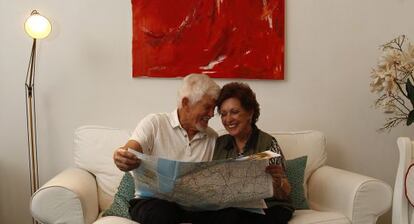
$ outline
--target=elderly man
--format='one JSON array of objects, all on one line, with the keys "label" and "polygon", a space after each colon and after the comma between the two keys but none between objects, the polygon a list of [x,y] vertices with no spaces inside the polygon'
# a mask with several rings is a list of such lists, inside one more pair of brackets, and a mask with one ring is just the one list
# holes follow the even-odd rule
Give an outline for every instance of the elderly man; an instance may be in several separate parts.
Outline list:
[{"label": "elderly man", "polygon": [[[178,108],[170,113],[150,114],[140,121],[127,143],[122,147],[116,150],[113,157],[115,163],[118,168],[123,171],[128,171],[138,167],[141,161],[126,149],[130,148],[146,154],[153,155],[174,160],[187,161],[210,161],[213,156],[214,145],[218,134],[208,126],[209,119],[213,117],[216,100],[220,91],[220,87],[211,79],[207,75],[195,74],[187,75],[183,80],[183,84],[178,94]],[[175,223],[191,221],[188,217],[187,212],[175,203],[153,198],[149,199],[135,198],[130,203],[131,205],[130,212],[132,219],[141,223]]]}]

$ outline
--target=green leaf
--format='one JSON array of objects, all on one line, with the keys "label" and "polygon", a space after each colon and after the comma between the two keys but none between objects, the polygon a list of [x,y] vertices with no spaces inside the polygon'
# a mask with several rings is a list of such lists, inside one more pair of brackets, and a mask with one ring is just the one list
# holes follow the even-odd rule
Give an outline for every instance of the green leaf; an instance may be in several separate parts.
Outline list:
[{"label": "green leaf", "polygon": [[408,114],[407,123],[406,121],[407,126],[411,125],[414,121],[414,110],[413,110]]},{"label": "green leaf", "polygon": [[414,108],[414,87],[411,82],[410,79],[407,79],[406,87],[407,95],[408,95],[407,97],[410,101]]}]

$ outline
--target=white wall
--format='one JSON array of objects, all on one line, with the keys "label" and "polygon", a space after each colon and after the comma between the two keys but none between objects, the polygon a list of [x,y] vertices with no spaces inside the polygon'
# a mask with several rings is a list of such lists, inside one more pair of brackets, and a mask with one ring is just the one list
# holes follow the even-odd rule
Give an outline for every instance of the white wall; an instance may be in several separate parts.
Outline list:
[{"label": "white wall", "polygon": [[[88,124],[97,124],[125,128],[133,128],[138,120],[150,112],[169,111],[174,109],[176,90],[180,82],[176,79],[131,78],[131,16],[130,1],[86,0],[56,1],[52,0],[24,1],[0,0],[0,172],[0,223],[30,223],[30,218],[28,206],[30,191],[25,119],[24,83],[31,45],[31,41],[23,31],[23,23],[33,8],[52,19],[53,33],[39,44],[36,84],[36,101],[38,120],[38,141],[41,184],[65,168],[72,165],[72,133],[77,126]],[[263,111],[258,125],[265,130],[293,130],[314,129],[323,131],[328,137],[328,163],[335,166],[379,178],[393,185],[398,155],[395,139],[399,136],[408,136],[414,138],[413,127],[398,127],[390,133],[376,133],[384,121],[384,115],[371,107],[375,98],[369,91],[370,71],[380,53],[378,49],[379,45],[400,34],[406,34],[414,41],[413,17],[414,0],[286,0],[286,77],[284,81],[246,80],[256,91]],[[221,127],[217,119],[211,125],[216,128]],[[390,223],[389,217],[384,217],[380,222]],[[218,80],[221,85],[232,80]]]}]

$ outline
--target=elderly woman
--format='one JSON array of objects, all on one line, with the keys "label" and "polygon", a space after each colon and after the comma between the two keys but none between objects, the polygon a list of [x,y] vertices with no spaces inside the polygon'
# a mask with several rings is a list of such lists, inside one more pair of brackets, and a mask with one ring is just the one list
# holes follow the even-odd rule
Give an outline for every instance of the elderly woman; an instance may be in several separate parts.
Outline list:
[{"label": "elderly woman", "polygon": [[257,128],[256,123],[260,114],[259,106],[255,94],[247,84],[235,82],[224,85],[217,101],[217,109],[222,121],[223,125],[228,132],[228,134],[219,137],[216,143],[213,160],[220,159],[232,158],[244,155],[249,155],[268,150],[281,154],[282,156],[270,160],[269,165],[265,170],[272,175],[273,181],[273,197],[265,199],[268,208],[264,210],[266,215],[261,215],[254,213],[243,213],[246,217],[245,221],[249,220],[248,223],[259,223],[286,224],[292,216],[294,209],[291,204],[289,195],[291,188],[285,174],[285,160],[282,151],[275,138]]}]

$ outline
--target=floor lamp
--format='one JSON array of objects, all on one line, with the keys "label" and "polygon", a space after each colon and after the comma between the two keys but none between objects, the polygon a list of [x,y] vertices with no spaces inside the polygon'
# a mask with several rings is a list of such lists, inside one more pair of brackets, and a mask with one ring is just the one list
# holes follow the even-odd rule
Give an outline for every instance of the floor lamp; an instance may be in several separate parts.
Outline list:
[{"label": "floor lamp", "polygon": [[38,167],[37,152],[36,122],[35,103],[34,79],[35,75],[36,53],[36,43],[37,39],[42,39],[48,36],[51,30],[51,25],[49,21],[44,17],[39,14],[36,10],[33,10],[29,18],[25,22],[24,27],[27,34],[33,39],[33,43],[28,67],[25,85],[26,99],[26,112],[27,124],[28,146],[30,165],[30,172],[31,192],[31,196],[39,187]]}]

